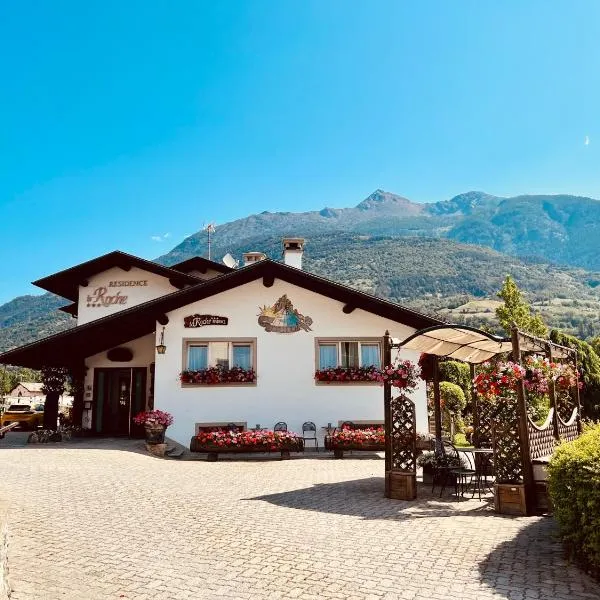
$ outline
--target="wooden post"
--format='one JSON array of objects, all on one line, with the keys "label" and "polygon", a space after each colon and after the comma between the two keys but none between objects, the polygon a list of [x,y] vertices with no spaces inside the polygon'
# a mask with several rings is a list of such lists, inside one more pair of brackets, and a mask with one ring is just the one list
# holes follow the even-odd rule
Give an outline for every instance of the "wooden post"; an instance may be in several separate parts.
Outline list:
[{"label": "wooden post", "polygon": [[574,366],[576,377],[576,383],[574,391],[574,395],[576,403],[577,411],[576,421],[577,425],[578,434],[582,434],[582,419],[580,398],[579,387],[579,376],[577,356],[577,352],[575,350],[574,359]]},{"label": "wooden post", "polygon": [[[558,409],[556,397],[556,393],[555,382],[553,378],[549,382],[549,395],[551,407],[553,411],[552,421],[553,433],[555,440],[559,441],[560,439],[558,424]],[[551,363],[553,360],[553,356],[552,345],[550,342],[547,346],[547,351],[548,357]]]},{"label": "wooden post", "polygon": [[433,370],[434,407],[435,434],[436,440],[436,450],[441,449],[442,431],[441,406],[440,384],[439,369],[439,360],[438,356],[434,355]]},{"label": "wooden post", "polygon": [[[392,459],[391,434],[391,386],[387,379],[384,383],[384,422],[385,444],[385,473],[391,470]],[[383,364],[385,368],[391,364],[391,339],[389,331],[387,329],[384,336],[383,353]],[[389,494],[386,488],[386,496]]]},{"label": "wooden post", "polygon": [[473,419],[473,432],[471,440],[472,445],[479,448],[479,423],[478,400],[478,396],[473,382],[475,378],[475,366],[473,363],[469,363],[470,376],[471,382],[471,395],[472,399]]},{"label": "wooden post", "polygon": [[[530,456],[527,409],[524,383],[521,378],[517,386],[517,401],[518,421],[523,478],[525,489],[525,493],[526,511],[529,516],[533,512],[535,501],[535,492],[533,474],[533,469]],[[514,323],[511,329],[512,352],[513,361],[520,365],[522,362],[520,346],[520,335],[517,327]]]},{"label": "wooden post", "polygon": [[70,369],[71,375],[73,394],[73,402],[71,418],[73,426],[82,427],[82,423],[85,388],[85,378],[86,368],[84,362]]}]

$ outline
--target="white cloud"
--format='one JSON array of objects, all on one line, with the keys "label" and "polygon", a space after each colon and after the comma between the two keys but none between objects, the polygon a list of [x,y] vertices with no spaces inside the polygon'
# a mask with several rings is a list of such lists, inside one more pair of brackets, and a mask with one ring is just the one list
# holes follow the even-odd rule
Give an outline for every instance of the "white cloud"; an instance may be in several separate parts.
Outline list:
[{"label": "white cloud", "polygon": [[588,135],[586,135],[585,138],[584,145],[587,146],[590,144],[590,139]]},{"label": "white cloud", "polygon": [[153,241],[158,242],[162,242],[170,238],[171,234],[172,233],[166,233],[162,235],[152,235],[150,239]]}]

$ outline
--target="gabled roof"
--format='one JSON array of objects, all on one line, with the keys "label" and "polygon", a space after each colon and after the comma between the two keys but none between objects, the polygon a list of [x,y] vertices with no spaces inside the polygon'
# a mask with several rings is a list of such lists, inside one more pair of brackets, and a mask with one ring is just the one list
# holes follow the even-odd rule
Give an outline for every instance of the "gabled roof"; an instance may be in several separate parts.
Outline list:
[{"label": "gabled roof", "polygon": [[198,271],[205,274],[208,270],[213,270],[222,273],[227,273],[233,270],[233,269],[223,264],[201,257],[196,256],[170,266],[170,268],[184,273],[188,273],[191,271]]},{"label": "gabled roof", "polygon": [[43,387],[43,383],[35,382],[24,382],[22,381],[17,384],[13,390],[17,387],[21,386],[28,390],[30,392],[41,392]]},{"label": "gabled roof", "polygon": [[77,302],[73,302],[73,303],[60,307],[57,309],[65,313],[69,314],[74,317],[77,317],[78,313],[78,304]]},{"label": "gabled roof", "polygon": [[269,259],[261,261],[202,282],[195,285],[90,322],[16,349],[0,354],[0,363],[11,364],[39,368],[43,366],[64,366],[75,365],[84,358],[154,332],[156,328],[156,321],[165,321],[166,313],[187,305],[262,278],[264,286],[270,287],[277,278],[343,303],[345,314],[360,309],[417,329],[443,324],[440,320],[417,312],[394,303]]},{"label": "gabled roof", "polygon": [[172,285],[180,288],[186,285],[193,285],[198,283],[198,278],[175,269],[119,251],[114,251],[33,282],[36,286],[73,301],[78,301],[79,285],[85,284],[88,278],[114,267],[119,267],[128,272],[132,266],[168,278]]}]

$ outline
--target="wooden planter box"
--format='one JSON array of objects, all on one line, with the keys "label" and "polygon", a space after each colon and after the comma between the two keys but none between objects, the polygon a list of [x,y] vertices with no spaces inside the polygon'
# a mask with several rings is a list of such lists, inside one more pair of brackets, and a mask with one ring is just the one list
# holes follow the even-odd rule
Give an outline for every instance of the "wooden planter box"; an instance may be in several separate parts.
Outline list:
[{"label": "wooden planter box", "polygon": [[422,467],[423,479],[423,484],[430,485],[432,485],[435,471],[433,467],[430,465],[426,465]]},{"label": "wooden planter box", "polygon": [[324,445],[326,450],[334,451],[334,458],[343,458],[344,451],[359,451],[380,452],[385,451],[385,443],[361,444],[344,444],[334,441],[330,436],[326,436],[324,440]]},{"label": "wooden planter box", "polygon": [[524,484],[496,483],[494,486],[494,497],[495,511],[501,514],[523,516],[527,516],[527,511],[525,495],[525,488]]},{"label": "wooden planter box", "polygon": [[387,498],[402,500],[413,500],[417,497],[416,474],[397,471],[386,471],[385,494]]},{"label": "wooden planter box", "polygon": [[255,453],[267,453],[280,452],[282,459],[290,459],[290,452],[302,452],[304,449],[304,443],[301,438],[294,443],[290,443],[280,447],[276,450],[271,450],[267,447],[254,445],[242,446],[222,446],[206,445],[202,446],[197,438],[193,437],[190,442],[190,452],[207,453],[207,461],[211,462],[218,461],[218,454],[232,454]]}]

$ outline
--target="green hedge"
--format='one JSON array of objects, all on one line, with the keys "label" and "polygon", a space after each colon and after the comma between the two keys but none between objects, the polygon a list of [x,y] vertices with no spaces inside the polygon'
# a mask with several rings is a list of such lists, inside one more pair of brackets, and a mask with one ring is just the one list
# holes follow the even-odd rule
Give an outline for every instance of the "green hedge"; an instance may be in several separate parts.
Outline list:
[{"label": "green hedge", "polygon": [[588,428],[578,439],[561,445],[556,450],[549,464],[549,490],[554,508],[554,515],[559,525],[561,534],[569,553],[580,561],[585,568],[597,577],[600,577],[600,424]]}]

